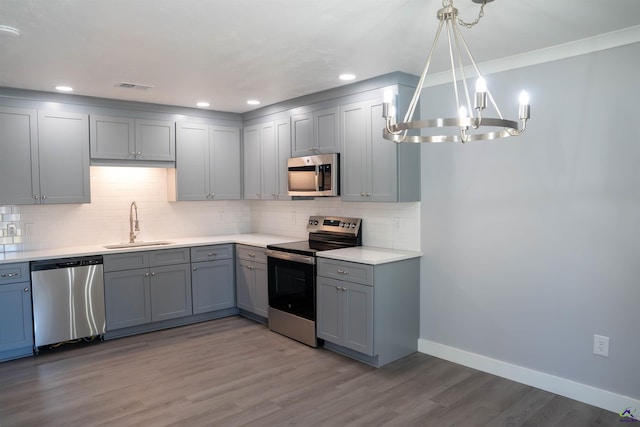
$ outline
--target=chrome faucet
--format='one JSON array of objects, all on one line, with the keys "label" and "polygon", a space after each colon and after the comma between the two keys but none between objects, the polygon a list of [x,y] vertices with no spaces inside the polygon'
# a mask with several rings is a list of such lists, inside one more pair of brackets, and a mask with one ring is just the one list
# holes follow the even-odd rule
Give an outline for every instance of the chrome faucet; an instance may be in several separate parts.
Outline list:
[{"label": "chrome faucet", "polygon": [[[130,206],[130,216],[129,220],[130,224],[129,243],[134,243],[138,232],[140,231],[139,225],[137,204],[134,200]],[[135,208],[135,221],[133,212]]]}]

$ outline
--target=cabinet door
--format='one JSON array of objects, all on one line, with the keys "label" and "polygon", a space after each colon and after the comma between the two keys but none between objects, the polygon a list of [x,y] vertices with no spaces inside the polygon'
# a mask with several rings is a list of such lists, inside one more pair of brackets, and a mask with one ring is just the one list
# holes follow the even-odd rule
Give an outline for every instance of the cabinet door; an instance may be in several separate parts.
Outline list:
[{"label": "cabinet door", "polygon": [[277,149],[275,137],[275,126],[274,121],[260,125],[261,164],[261,199],[276,199],[278,190],[277,187]]},{"label": "cabinet door", "polygon": [[104,274],[106,317],[106,330],[110,331],[118,329],[147,323],[151,322],[150,276],[148,268],[134,270],[109,272]]},{"label": "cabinet door", "polygon": [[342,325],[342,285],[340,281],[318,276],[316,289],[317,295],[317,336],[330,342],[341,345],[342,343],[341,333]]},{"label": "cabinet door", "polygon": [[202,262],[192,264],[192,285],[193,313],[197,314],[235,307],[236,303],[235,292],[235,285],[234,264],[233,259],[216,261]]},{"label": "cabinet door", "polygon": [[209,131],[207,125],[203,125],[180,123],[177,125],[176,134],[177,143],[176,150],[176,178],[177,200],[188,201],[207,200],[210,192],[209,184],[210,180],[210,160]]},{"label": "cabinet door", "polygon": [[284,119],[275,122],[276,136],[276,141],[277,157],[276,162],[277,184],[277,198],[283,200],[290,200],[290,196],[288,194],[288,183],[287,162],[291,155],[291,134],[290,119]]},{"label": "cabinet door", "polygon": [[37,136],[37,114],[36,110],[0,107],[0,162],[0,205],[27,204],[34,204],[39,202],[39,174]]},{"label": "cabinet door", "polygon": [[382,134],[382,130],[385,126],[385,121],[382,117],[382,101],[370,101],[367,109],[370,140],[370,149],[368,157],[367,173],[369,200],[375,202],[392,202],[398,200],[398,166],[397,168],[398,145],[383,138]]},{"label": "cabinet door", "polygon": [[268,280],[267,265],[257,263],[253,265],[254,277],[254,313],[268,319]]},{"label": "cabinet door", "polygon": [[373,355],[373,287],[346,282],[342,282],[343,312],[342,339],[342,345],[346,347],[368,355]]},{"label": "cabinet door", "polygon": [[333,153],[340,152],[340,147],[338,135],[339,111],[338,106],[313,112],[314,130],[315,153]]},{"label": "cabinet door", "polygon": [[135,137],[136,159],[140,160],[161,161],[175,161],[175,123],[168,121],[149,120],[135,119]]},{"label": "cabinet door", "polygon": [[38,137],[40,176],[40,197],[42,203],[90,203],[89,173],[89,133],[88,116],[85,114],[58,112],[38,111]]},{"label": "cabinet door", "polygon": [[367,168],[367,145],[368,135],[367,112],[368,102],[360,102],[358,103],[342,106],[340,110],[341,120],[340,126],[341,130],[342,149],[341,162],[341,198],[345,201],[362,201],[366,199],[367,187],[367,180],[366,176]]},{"label": "cabinet door", "polygon": [[241,161],[240,130],[237,128],[217,126],[210,127],[210,158],[209,162],[211,166],[210,177],[210,198],[217,200],[237,200],[241,198]]},{"label": "cabinet door", "polygon": [[244,151],[244,199],[261,199],[261,157],[260,134],[260,130],[259,126],[255,125],[244,129],[243,135]]},{"label": "cabinet door", "polygon": [[236,263],[236,290],[237,304],[238,308],[252,312],[253,312],[253,305],[252,300],[254,280],[254,275],[251,263],[238,259]]},{"label": "cabinet door", "polygon": [[315,145],[314,138],[313,113],[308,113],[306,114],[299,114],[291,117],[292,147],[292,152],[293,156],[305,156],[313,154],[313,149]]},{"label": "cabinet door", "polygon": [[129,118],[108,116],[92,115],[90,118],[90,155],[91,159],[135,159],[135,136],[134,119]]},{"label": "cabinet door", "polygon": [[4,285],[0,285],[0,352],[10,350],[33,346],[33,335],[32,312],[30,286],[30,282],[24,282]]},{"label": "cabinet door", "polygon": [[151,268],[151,279],[150,288],[152,315],[153,322],[186,316],[192,314],[191,273],[189,264],[181,264]]}]

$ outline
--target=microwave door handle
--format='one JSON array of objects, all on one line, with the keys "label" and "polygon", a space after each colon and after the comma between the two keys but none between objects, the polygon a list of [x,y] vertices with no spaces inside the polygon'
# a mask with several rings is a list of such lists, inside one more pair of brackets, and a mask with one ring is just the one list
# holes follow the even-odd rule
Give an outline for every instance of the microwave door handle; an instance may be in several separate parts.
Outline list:
[{"label": "microwave door handle", "polygon": [[320,180],[320,185],[318,189],[320,191],[324,191],[325,189],[325,166],[323,165],[318,165]]},{"label": "microwave door handle", "polygon": [[315,187],[316,191],[319,191],[319,167],[317,164],[315,167]]}]

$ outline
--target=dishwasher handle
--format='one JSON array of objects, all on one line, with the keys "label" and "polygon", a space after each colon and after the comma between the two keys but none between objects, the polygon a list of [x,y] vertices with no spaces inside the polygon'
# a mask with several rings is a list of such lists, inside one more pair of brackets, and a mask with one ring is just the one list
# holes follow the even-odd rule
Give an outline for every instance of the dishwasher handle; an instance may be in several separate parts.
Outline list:
[{"label": "dishwasher handle", "polygon": [[90,256],[47,260],[39,261],[34,261],[30,263],[30,271],[36,271],[57,269],[68,268],[73,268],[83,266],[99,265],[103,264],[103,259],[102,255],[98,255],[94,256]]}]

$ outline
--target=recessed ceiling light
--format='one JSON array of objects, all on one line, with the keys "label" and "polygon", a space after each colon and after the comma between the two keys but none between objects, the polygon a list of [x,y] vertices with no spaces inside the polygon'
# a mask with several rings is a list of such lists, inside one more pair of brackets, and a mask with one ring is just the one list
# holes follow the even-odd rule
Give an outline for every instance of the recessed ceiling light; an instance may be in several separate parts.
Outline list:
[{"label": "recessed ceiling light", "polygon": [[196,106],[197,105],[199,107],[209,107],[210,105],[210,103],[205,101],[200,101],[202,102],[197,102]]},{"label": "recessed ceiling light", "polygon": [[339,76],[339,79],[345,81],[350,81],[355,79],[356,78],[355,74],[348,73],[344,73]]},{"label": "recessed ceiling light", "polygon": [[73,90],[73,88],[69,86],[59,85],[60,86],[56,86],[55,89],[62,92],[72,92]]},{"label": "recessed ceiling light", "polygon": [[12,35],[19,36],[20,34],[20,30],[14,27],[9,26],[5,25],[0,25],[0,32],[3,33],[7,33]]},{"label": "recessed ceiling light", "polygon": [[248,100],[247,103],[249,105],[259,105],[261,101],[253,99],[252,100]]}]

